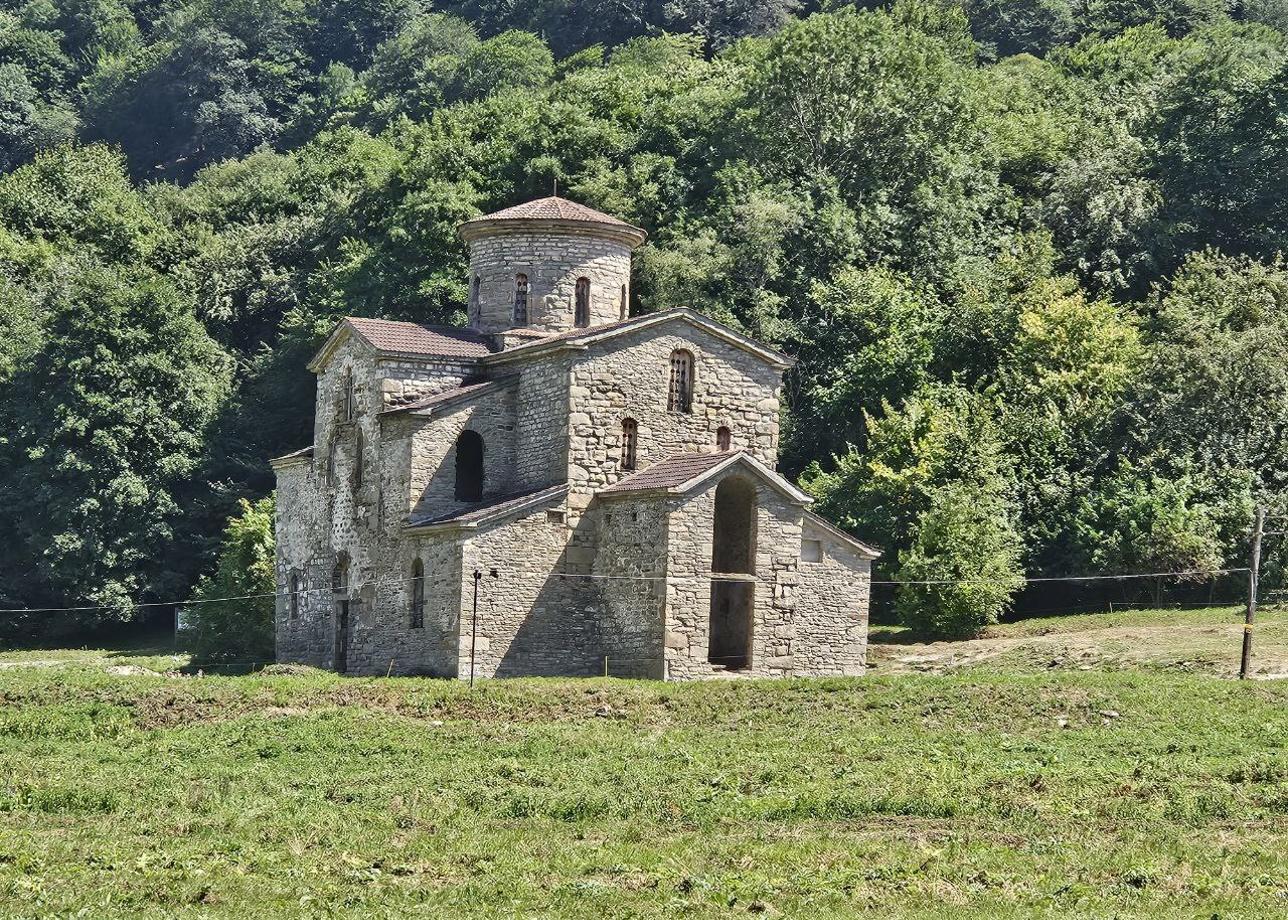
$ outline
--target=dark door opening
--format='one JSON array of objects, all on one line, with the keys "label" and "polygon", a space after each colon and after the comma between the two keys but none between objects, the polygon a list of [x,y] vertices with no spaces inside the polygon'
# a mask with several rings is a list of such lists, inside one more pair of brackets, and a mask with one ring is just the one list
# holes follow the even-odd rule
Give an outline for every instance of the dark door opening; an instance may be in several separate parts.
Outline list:
[{"label": "dark door opening", "polygon": [[729,477],[716,488],[713,522],[713,550],[708,652],[708,663],[729,670],[739,670],[751,665],[755,602],[756,493],[754,483],[741,477]]},{"label": "dark door opening", "polygon": [[472,502],[480,501],[483,495],[484,473],[484,443],[482,438],[477,432],[467,429],[461,433],[456,442],[456,467],[455,496],[457,500]]},{"label": "dark door opening", "polygon": [[334,649],[334,667],[337,672],[342,674],[347,672],[347,654],[349,627],[350,601],[348,593],[349,581],[347,556],[343,554],[337,561],[333,570],[332,584],[335,624]]}]

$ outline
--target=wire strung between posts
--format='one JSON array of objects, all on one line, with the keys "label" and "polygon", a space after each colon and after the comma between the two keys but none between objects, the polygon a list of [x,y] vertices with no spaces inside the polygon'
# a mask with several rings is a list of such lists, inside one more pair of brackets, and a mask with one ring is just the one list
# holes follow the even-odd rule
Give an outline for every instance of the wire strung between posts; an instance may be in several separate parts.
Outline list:
[{"label": "wire strung between posts", "polygon": [[[1248,572],[1248,567],[1214,570],[1192,570],[1188,571],[1108,575],[1045,577],[1023,578],[1023,583],[1077,582],[1110,580],[1115,581],[1148,578],[1183,577],[1199,576],[1212,577],[1220,575]],[[990,584],[1004,583],[1005,579],[945,579],[941,580],[908,580],[872,581],[872,585],[896,586],[901,585],[913,585]]]},{"label": "wire strung between posts", "polygon": [[[92,605],[65,607],[16,608],[0,608],[0,614],[57,613],[88,612],[107,610],[134,610],[158,607],[185,607],[234,601],[285,598],[316,593],[335,593],[336,588],[328,587],[303,588],[296,591],[270,592],[210,598],[135,603],[122,605]],[[1065,582],[1114,581],[1148,578],[1212,577],[1250,571],[1247,567],[1207,571],[1199,570],[1129,574],[1046,577],[1023,578],[1022,584]],[[654,576],[608,575],[585,573],[547,572],[531,569],[510,571],[547,577],[617,581],[655,582],[682,579],[690,580],[718,580],[719,576]],[[872,586],[910,586],[992,584],[1009,584],[1007,579],[944,579],[940,580],[873,580]],[[416,582],[415,576],[371,580],[344,587],[349,591],[371,586]]]}]

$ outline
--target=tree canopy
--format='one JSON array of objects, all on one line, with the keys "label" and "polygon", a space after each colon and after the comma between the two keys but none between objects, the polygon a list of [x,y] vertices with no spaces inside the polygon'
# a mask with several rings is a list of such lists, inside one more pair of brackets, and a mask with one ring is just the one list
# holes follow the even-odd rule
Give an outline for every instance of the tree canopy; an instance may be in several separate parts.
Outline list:
[{"label": "tree canopy", "polygon": [[637,255],[632,312],[691,306],[799,356],[785,389],[783,463],[840,523],[883,546],[885,575],[989,585],[988,590],[909,588],[894,606],[910,623],[964,634],[1035,598],[1021,579],[1102,572],[1215,571],[1243,557],[1252,505],[1284,506],[1288,385],[1284,99],[1288,89],[1288,22],[1278,5],[1187,0],[1100,4],[982,0],[848,4],[554,0],[536,5],[457,0],[431,8],[422,0],[8,0],[0,8],[0,514],[12,545],[0,560],[2,606],[104,606],[127,616],[134,603],[183,595],[212,565],[228,518],[273,488],[266,457],[302,446],[311,431],[312,391],[304,360],[338,315],[464,322],[466,260],[455,226],[480,212],[547,193],[554,179],[572,197],[646,227],[651,237]]}]

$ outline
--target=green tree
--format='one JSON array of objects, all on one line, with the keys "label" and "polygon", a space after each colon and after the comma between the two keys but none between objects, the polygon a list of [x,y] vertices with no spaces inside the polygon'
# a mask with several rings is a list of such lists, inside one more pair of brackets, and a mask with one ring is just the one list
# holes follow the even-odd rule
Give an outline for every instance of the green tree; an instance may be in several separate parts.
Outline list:
[{"label": "green tree", "polygon": [[204,431],[226,391],[229,366],[172,284],[145,269],[109,267],[80,256],[59,264],[42,308],[48,317],[42,345],[4,385],[0,405],[4,439],[0,446],[0,520],[11,541],[0,567],[0,593],[35,606],[104,605],[101,618],[129,617],[131,603],[179,588],[185,568],[172,555],[183,499],[202,452]]},{"label": "green tree", "polygon": [[214,571],[202,577],[194,590],[190,606],[195,636],[192,649],[195,663],[270,663],[274,657],[276,580],[274,564],[274,500],[271,496],[255,502],[241,501],[238,514],[228,520],[224,529]]}]

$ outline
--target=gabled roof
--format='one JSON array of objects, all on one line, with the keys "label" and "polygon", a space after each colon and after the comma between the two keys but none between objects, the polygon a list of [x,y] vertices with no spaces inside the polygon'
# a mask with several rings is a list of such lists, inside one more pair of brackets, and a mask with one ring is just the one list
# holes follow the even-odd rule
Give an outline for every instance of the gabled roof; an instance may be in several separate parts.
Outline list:
[{"label": "gabled roof", "polygon": [[467,240],[492,233],[501,233],[527,227],[560,228],[575,232],[580,231],[607,235],[633,247],[642,243],[646,236],[645,231],[613,216],[558,196],[550,196],[515,205],[468,221],[459,227],[459,234]]},{"label": "gabled roof", "polygon": [[639,316],[613,323],[580,329],[558,334],[491,354],[485,360],[485,364],[501,364],[547,354],[561,349],[583,350],[592,344],[635,331],[675,322],[681,322],[703,331],[735,347],[755,355],[776,368],[784,370],[795,364],[794,359],[714,320],[687,308],[677,308],[671,310]]},{"label": "gabled roof", "polygon": [[874,547],[859,540],[816,513],[806,510],[805,517],[807,522],[826,532],[831,536],[851,546],[859,555],[871,560],[878,558],[882,555],[881,551]]},{"label": "gabled roof", "polygon": [[596,493],[603,498],[614,498],[639,492],[659,492],[671,495],[687,494],[736,464],[798,504],[805,505],[813,503],[813,498],[796,487],[777,473],[745,451],[737,450],[725,452],[677,454],[632,475]]},{"label": "gabled roof", "polygon": [[465,510],[452,512],[444,515],[411,517],[406,524],[406,529],[425,531],[456,529],[467,529],[472,530],[510,514],[562,499],[568,493],[568,485],[565,483],[523,493],[513,493],[495,497]]},{"label": "gabled roof", "polygon": [[352,335],[356,335],[382,355],[421,358],[442,358],[458,363],[469,363],[491,353],[487,337],[468,329],[446,326],[434,326],[408,322],[346,316],[338,325],[308,365],[310,370],[317,372],[336,349]]},{"label": "gabled roof", "polygon": [[409,413],[425,416],[436,414],[456,405],[498,390],[514,386],[518,380],[518,375],[507,375],[493,380],[468,383],[412,403],[383,410],[381,416],[402,413]]}]

